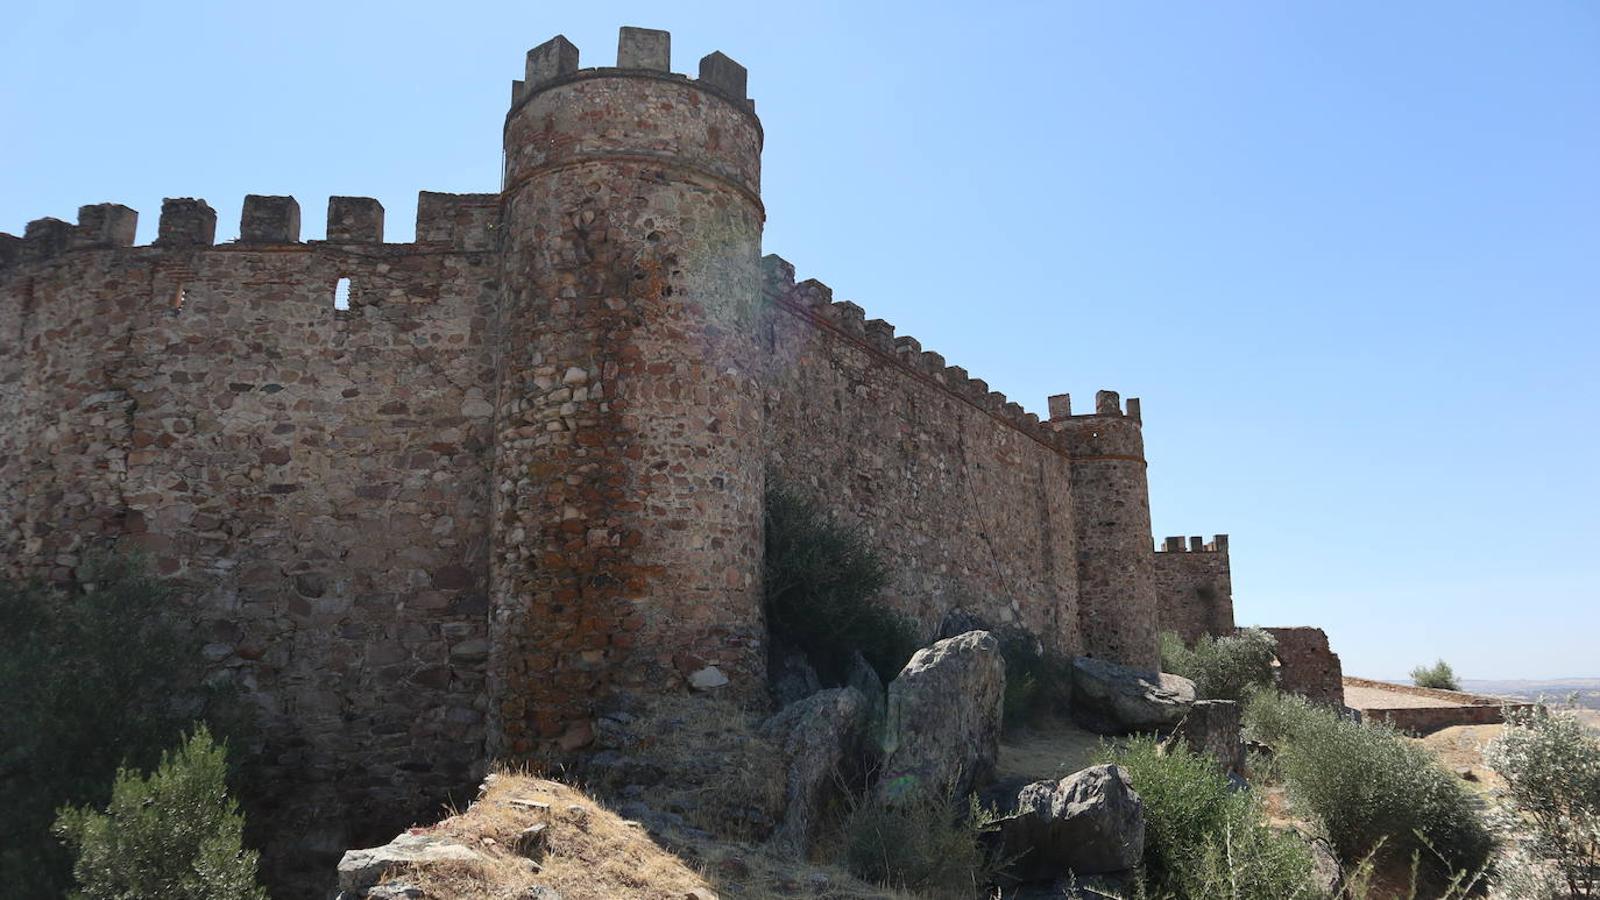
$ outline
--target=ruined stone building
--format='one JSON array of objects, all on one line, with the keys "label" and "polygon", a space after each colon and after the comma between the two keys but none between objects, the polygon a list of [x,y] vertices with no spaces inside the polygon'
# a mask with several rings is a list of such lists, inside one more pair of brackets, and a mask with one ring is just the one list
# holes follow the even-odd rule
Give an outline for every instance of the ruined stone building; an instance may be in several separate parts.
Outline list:
[{"label": "ruined stone building", "polygon": [[7,575],[69,580],[87,549],[109,543],[141,549],[183,592],[206,636],[205,656],[254,698],[284,779],[327,786],[303,793],[301,840],[334,851],[354,842],[342,825],[366,821],[380,834],[470,781],[485,758],[581,748],[596,705],[616,691],[681,691],[687,675],[715,666],[733,695],[759,696],[766,660],[761,595],[764,484],[782,478],[864,528],[895,572],[886,599],[930,633],[952,607],[1028,630],[1059,651],[1154,667],[1159,628],[1194,634],[1232,630],[1227,537],[1152,542],[1139,401],[1102,390],[1087,404],[1054,395],[1041,419],[918,342],[762,251],[761,126],[740,65],[718,52],[700,60],[698,78],[671,73],[666,32],[623,28],[615,67],[579,68],[579,49],[560,36],[530,51],[504,123],[504,176],[498,193],[420,195],[414,242],[385,243],[383,208],[372,198],[331,197],[324,241],[301,241],[301,208],[293,197],[247,196],[237,242],[215,245],[216,215],[202,199],[165,200],[154,244],[134,247],[136,211],[113,203],[81,207],[76,224],[46,217],[0,239],[0,560]]}]

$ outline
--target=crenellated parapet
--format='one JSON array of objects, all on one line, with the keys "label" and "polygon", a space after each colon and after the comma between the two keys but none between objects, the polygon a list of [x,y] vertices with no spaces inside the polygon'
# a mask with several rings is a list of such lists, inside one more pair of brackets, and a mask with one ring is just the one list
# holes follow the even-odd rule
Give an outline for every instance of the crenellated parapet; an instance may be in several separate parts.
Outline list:
[{"label": "crenellated parapet", "polygon": [[580,50],[561,34],[532,49],[527,53],[524,78],[512,82],[512,110],[539,92],[576,80],[626,74],[693,83],[697,87],[754,112],[754,101],[747,97],[747,69],[718,50],[700,59],[697,78],[671,72],[671,37],[668,31],[624,26],[619,32],[616,66],[580,68]]},{"label": "crenellated parapet", "polygon": [[1209,543],[1201,536],[1167,536],[1156,548],[1156,552],[1175,553],[1227,553],[1229,537],[1227,534],[1216,534]]},{"label": "crenellated parapet", "polygon": [[921,380],[980,410],[1039,443],[1061,449],[1056,434],[1040,418],[998,391],[992,391],[985,380],[971,376],[965,368],[948,364],[944,355],[924,348],[922,342],[911,336],[897,335],[895,326],[883,319],[867,319],[865,310],[855,302],[834,300],[831,287],[813,278],[797,283],[793,264],[776,254],[763,257],[764,276],[763,295],[768,304],[802,318],[861,347],[914,378]]},{"label": "crenellated parapet", "polygon": [[0,270],[59,258],[79,250],[185,251],[200,250],[260,250],[269,248],[312,249],[325,246],[382,245],[396,252],[491,252],[498,247],[499,193],[453,194],[423,191],[418,194],[415,241],[384,245],[384,208],[375,198],[335,196],[328,201],[326,239],[319,241],[301,240],[301,206],[293,196],[247,195],[242,205],[238,241],[216,244],[217,213],[203,198],[169,198],[163,201],[155,240],[145,248],[134,244],[139,212],[120,204],[109,203],[80,206],[77,224],[50,217],[30,221],[22,237],[0,233]]}]

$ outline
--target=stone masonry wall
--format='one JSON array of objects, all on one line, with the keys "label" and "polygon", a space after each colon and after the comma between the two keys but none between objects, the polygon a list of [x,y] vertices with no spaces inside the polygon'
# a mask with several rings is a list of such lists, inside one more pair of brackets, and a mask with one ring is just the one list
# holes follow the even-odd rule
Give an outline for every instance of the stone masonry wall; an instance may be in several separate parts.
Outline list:
[{"label": "stone masonry wall", "polygon": [[505,299],[500,318],[504,350],[500,382],[492,568],[495,711],[491,750],[518,756],[582,748],[592,736],[592,714],[613,692],[681,690],[685,677],[713,666],[729,692],[765,697],[764,629],[760,610],[762,430],[755,319],[760,283],[759,124],[744,93],[743,68],[717,53],[705,59],[698,80],[671,75],[667,33],[624,28],[618,69],[578,69],[578,50],[560,37],[534,49],[506,125]]},{"label": "stone masonry wall", "polygon": [[768,317],[767,457],[771,473],[815,497],[843,520],[861,525],[894,574],[885,599],[915,620],[924,635],[931,635],[945,613],[958,606],[995,625],[1022,625],[1062,653],[1080,650],[1069,462],[1037,419],[908,337],[895,338],[893,326],[879,320],[866,321],[859,306],[833,302],[828,287],[812,280],[795,286],[791,265],[768,256]]},{"label": "stone masonry wall", "polygon": [[[452,789],[468,787],[482,762],[485,714],[487,495],[493,368],[486,336],[498,278],[479,201],[433,194],[417,230],[434,243],[383,245],[366,200],[367,229],[338,242],[298,243],[298,207],[246,200],[245,242],[212,247],[209,208],[199,201],[169,201],[157,245],[94,247],[47,251],[0,275],[0,556],[10,574],[66,579],[90,546],[115,539],[147,552],[158,572],[177,581],[204,636],[206,662],[244,688],[266,737],[260,782],[284,788],[269,796],[268,863],[279,872],[324,872],[325,857],[405,818],[427,813]],[[334,309],[335,283],[350,278],[349,310]]]},{"label": "stone masonry wall", "polygon": [[1154,573],[1160,631],[1173,631],[1191,645],[1203,635],[1218,637],[1232,634],[1235,629],[1227,535],[1216,535],[1212,543],[1205,543],[1201,537],[1167,537],[1154,557]]},{"label": "stone masonry wall", "polygon": [[1264,629],[1277,640],[1276,654],[1280,664],[1278,675],[1279,687],[1284,691],[1299,694],[1314,702],[1342,707],[1344,703],[1342,668],[1338,655],[1331,651],[1327,635],[1318,627],[1270,627]]}]

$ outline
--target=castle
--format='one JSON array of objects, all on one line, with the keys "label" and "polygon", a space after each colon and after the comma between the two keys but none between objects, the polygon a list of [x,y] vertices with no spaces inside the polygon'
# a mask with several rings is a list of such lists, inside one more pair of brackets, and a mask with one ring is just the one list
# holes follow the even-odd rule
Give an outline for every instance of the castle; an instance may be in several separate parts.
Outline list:
[{"label": "castle", "polygon": [[792,265],[762,253],[761,130],[742,66],[718,52],[701,59],[697,79],[670,73],[667,32],[622,28],[615,67],[580,69],[578,49],[560,36],[530,51],[504,123],[504,181],[496,194],[420,194],[414,243],[384,243],[384,209],[372,198],[331,197],[325,241],[300,241],[300,207],[291,196],[247,196],[237,242],[215,245],[216,215],[202,199],[165,200],[154,244],[133,247],[137,212],[115,203],[81,207],[76,225],[47,217],[0,239],[0,560],[6,575],[70,580],[85,551],[104,543],[140,549],[190,597],[208,663],[248,691],[268,728],[271,765],[286,779],[325,785],[297,815],[304,844],[337,851],[353,839],[339,824],[371,820],[380,833],[472,780],[486,758],[581,750],[596,706],[615,692],[681,691],[692,677],[735,696],[762,697],[767,653],[761,602],[764,485],[772,478],[800,487],[869,535],[894,572],[885,598],[930,634],[952,609],[1030,631],[1053,649],[1154,668],[1159,630],[1219,634],[1233,629],[1227,537],[1152,542],[1139,401],[1101,390],[1085,410],[1055,395],[1043,420],[814,280],[796,283]]}]

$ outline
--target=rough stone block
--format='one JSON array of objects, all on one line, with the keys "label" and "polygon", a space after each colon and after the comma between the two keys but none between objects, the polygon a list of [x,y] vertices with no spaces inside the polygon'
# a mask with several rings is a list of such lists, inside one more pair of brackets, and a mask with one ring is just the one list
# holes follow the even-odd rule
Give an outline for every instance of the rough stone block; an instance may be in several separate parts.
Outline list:
[{"label": "rough stone block", "polygon": [[670,32],[659,30],[625,26],[619,29],[617,67],[628,69],[645,69],[666,72],[670,71]]},{"label": "rough stone block", "polygon": [[73,225],[55,218],[47,217],[31,221],[27,224],[24,235],[25,246],[24,251],[29,258],[36,259],[48,258],[64,251],[69,247],[75,230]]},{"label": "rough stone block", "polygon": [[762,259],[765,286],[767,290],[781,295],[786,294],[795,286],[795,270],[793,264],[775,254],[767,254]]},{"label": "rough stone block", "polygon": [[1120,395],[1114,391],[1102,390],[1096,392],[1096,415],[1120,416],[1122,413]]},{"label": "rough stone block", "polygon": [[337,196],[330,197],[327,216],[327,241],[378,243],[383,242],[384,226],[384,208],[375,198]]},{"label": "rough stone block", "polygon": [[747,98],[747,69],[717,50],[701,59],[699,69],[699,80],[704,83],[735,98],[742,99]]},{"label": "rough stone block", "polygon": [[240,241],[247,243],[298,243],[300,232],[300,209],[297,201],[290,196],[247,195],[244,201],[240,225]]},{"label": "rough stone block", "polygon": [[545,83],[577,71],[579,67],[579,49],[562,35],[558,35],[529,51],[526,58],[525,81],[528,89],[533,89]]},{"label": "rough stone block", "polygon": [[78,213],[78,226],[74,241],[74,246],[95,247],[129,247],[134,243],[137,225],[138,213],[127,206],[107,203],[81,206]]},{"label": "rough stone block", "polygon": [[158,227],[157,245],[168,246],[201,245],[210,247],[215,241],[216,213],[203,199],[185,198],[165,198],[163,202]]},{"label": "rough stone block", "polygon": [[416,243],[443,244],[462,250],[484,250],[493,248],[498,217],[499,194],[450,194],[424,191],[419,193],[416,226]]},{"label": "rough stone block", "polygon": [[1051,421],[1071,418],[1071,399],[1070,394],[1063,393],[1049,396],[1048,401],[1048,411]]}]

